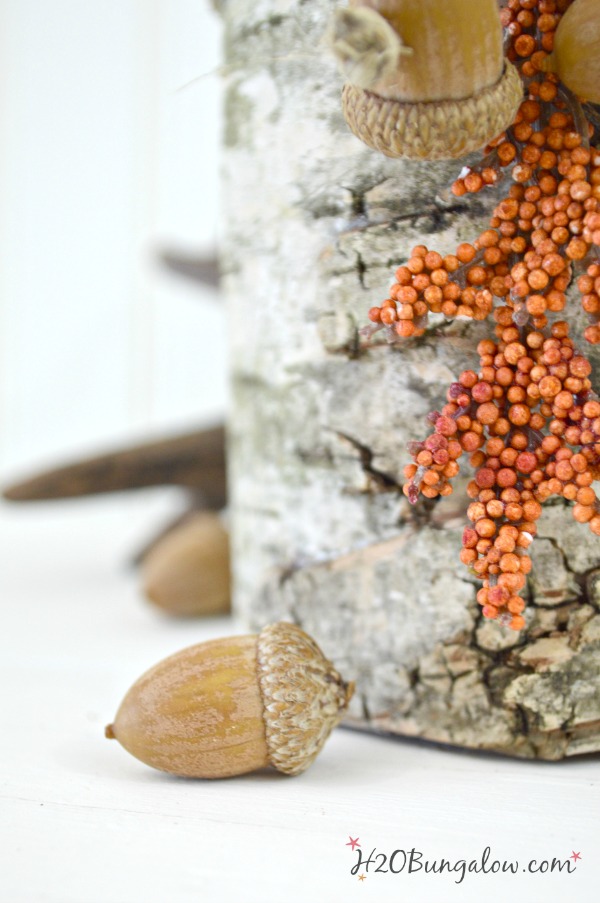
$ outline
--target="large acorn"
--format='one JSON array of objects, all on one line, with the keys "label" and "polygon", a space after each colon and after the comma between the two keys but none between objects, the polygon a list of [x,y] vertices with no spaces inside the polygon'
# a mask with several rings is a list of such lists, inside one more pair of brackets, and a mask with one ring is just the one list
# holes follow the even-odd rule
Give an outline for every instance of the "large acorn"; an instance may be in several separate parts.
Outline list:
[{"label": "large acorn", "polygon": [[343,112],[351,130],[369,146],[389,156],[422,159],[454,158],[479,149],[505,130],[512,122],[522,98],[522,82],[514,66],[504,58],[502,29],[496,0],[350,0],[350,7],[336,10],[332,32],[332,47],[348,80],[343,91]]},{"label": "large acorn", "polygon": [[143,675],[126,694],[113,723],[106,728],[106,737],[117,739],[126,750],[145,763],[161,770],[185,777],[217,778],[242,774],[271,765],[285,774],[295,775],[306,769],[318,754],[334,726],[341,720],[353,692],[353,683],[345,683],[314,641],[296,625],[280,622],[263,629],[258,636],[231,637],[207,642],[186,649],[164,660]]}]

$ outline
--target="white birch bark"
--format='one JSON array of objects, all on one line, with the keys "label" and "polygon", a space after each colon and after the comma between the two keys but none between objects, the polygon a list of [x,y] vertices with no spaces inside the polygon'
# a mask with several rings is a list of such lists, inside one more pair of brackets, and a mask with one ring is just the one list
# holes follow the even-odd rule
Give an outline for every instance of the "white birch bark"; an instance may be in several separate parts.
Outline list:
[{"label": "white birch bark", "polygon": [[556,758],[600,749],[600,577],[598,543],[560,504],[547,508],[533,550],[529,628],[520,635],[482,619],[474,597],[478,586],[458,559],[467,500],[461,489],[440,504],[410,508],[400,491],[407,441],[427,435],[426,414],[444,403],[446,387],[466,367],[476,365],[475,345],[490,325],[461,322],[432,326],[423,339],[392,347],[384,343],[361,349],[358,334],[370,306],[384,299],[394,271],[418,242],[447,254],[482,230],[495,198],[455,199],[446,192],[461,163],[421,164],[387,159],[361,145],[346,127],[340,109],[341,80],[322,40],[334,4],[321,0],[221,0],[227,31],[227,120],[224,157],[225,207],[223,270],[229,308],[233,402],[230,423],[231,502],[237,611],[253,630],[277,619],[292,619],[308,630],[358,689],[348,721],[365,728],[526,756]]}]

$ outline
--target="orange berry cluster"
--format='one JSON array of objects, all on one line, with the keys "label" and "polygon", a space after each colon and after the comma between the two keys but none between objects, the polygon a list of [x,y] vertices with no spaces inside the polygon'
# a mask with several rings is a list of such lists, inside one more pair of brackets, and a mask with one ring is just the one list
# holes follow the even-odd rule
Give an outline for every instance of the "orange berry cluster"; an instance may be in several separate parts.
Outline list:
[{"label": "orange berry cluster", "polygon": [[575,277],[589,324],[584,337],[592,344],[600,344],[600,150],[593,146],[595,131],[581,104],[545,69],[558,21],[573,0],[507,0],[500,11],[508,39],[507,57],[520,68],[526,93],[513,125],[486,148],[480,165],[464,171],[451,188],[456,196],[477,192],[509,176],[511,185],[493,212],[489,226],[471,243],[462,243],[453,254],[443,255],[420,244],[397,270],[387,300],[369,311],[370,333],[384,328],[390,341],[424,335],[430,313],[484,320],[493,315],[496,339],[479,343],[480,371],[466,370],[449,388],[444,409],[429,416],[434,430],[423,442],[409,443],[413,462],[405,470],[405,494],[413,505],[420,495],[432,499],[450,494],[464,454],[475,471],[467,490],[471,500],[460,558],[483,583],[477,597],[484,615],[519,631],[524,625],[522,592],[532,563],[526,551],[534,536],[544,501],[554,494],[574,502],[573,517],[600,536],[600,504],[592,485],[600,476],[600,402],[592,390],[590,361],[574,347],[566,322],[551,322],[566,306],[568,289]]},{"label": "orange berry cluster", "polygon": [[524,601],[520,596],[532,564],[525,552],[536,532],[536,522],[542,511],[541,503],[554,494],[576,502],[572,513],[578,522],[587,523],[593,533],[600,536],[600,505],[591,484],[600,474],[600,403],[591,391],[591,363],[575,349],[565,322],[556,322],[549,331],[530,330],[525,332],[512,323],[512,309],[504,306],[495,311],[497,342],[485,340],[478,345],[480,371],[465,370],[447,392],[447,404],[429,417],[435,429],[423,443],[410,443],[414,463],[406,466],[404,492],[413,504],[420,494],[432,499],[452,493],[451,481],[459,472],[459,459],[466,454],[476,473],[467,490],[472,501],[466,513],[472,525],[465,529],[461,559],[484,584],[477,597],[487,618],[497,618],[514,629],[522,629]]},{"label": "orange berry cluster", "polygon": [[[525,101],[521,108],[527,128],[514,127],[522,136],[529,132],[531,141],[522,148],[519,159],[537,157],[538,166],[516,164],[512,170],[513,182],[506,197],[496,206],[489,227],[472,243],[462,243],[453,254],[443,256],[422,245],[414,248],[408,261],[396,271],[396,280],[382,304],[371,308],[368,315],[371,322],[389,327],[388,334],[391,339],[417,337],[424,333],[429,313],[441,313],[448,318],[460,316],[483,320],[492,312],[495,297],[512,307],[516,315],[526,321],[531,318],[536,329],[548,323],[547,315],[564,310],[574,263],[595,257],[587,271],[597,272],[600,261],[600,152],[582,146],[583,137],[572,129],[572,118],[565,112],[552,112],[548,126],[535,134],[529,118],[537,119],[541,114],[540,104]],[[591,322],[584,337],[593,344],[600,343],[600,305],[598,291],[600,283],[597,279],[578,281],[583,306]],[[544,150],[544,142],[558,133],[563,146],[558,153]]]},{"label": "orange berry cluster", "polygon": [[[507,56],[519,65],[528,90],[512,126],[489,146],[481,166],[469,169],[451,187],[456,196],[477,192],[509,173],[512,182],[504,199],[497,205],[488,228],[472,244],[462,243],[454,254],[444,256],[421,245],[414,249],[408,261],[396,271],[396,280],[382,304],[369,310],[369,319],[379,328],[386,327],[390,341],[423,335],[431,312],[450,317],[461,316],[484,320],[492,311],[495,297],[513,308],[518,322],[531,320],[535,329],[547,325],[547,315],[564,310],[567,289],[572,280],[574,266],[584,261],[594,269],[600,264],[600,151],[588,145],[593,132],[577,99],[567,96],[553,74],[543,74],[544,62],[552,48],[555,29],[570,0],[510,0],[501,15],[511,39]],[[591,323],[584,336],[593,344],[600,343],[600,300],[597,277],[579,282],[583,306]]]},{"label": "orange berry cluster", "polygon": [[[522,104],[516,122],[497,146],[498,163],[502,166],[514,161],[511,171],[512,184],[507,195],[495,209],[490,225],[497,234],[495,245],[504,254],[489,281],[496,276],[491,287],[494,295],[506,300],[517,311],[523,310],[533,318],[535,327],[542,326],[547,313],[563,311],[566,301],[566,291],[571,281],[573,265],[595,256],[600,258],[600,151],[584,146],[586,138],[574,130],[573,117],[565,111],[550,112],[547,126],[536,131],[534,123],[541,118],[543,107],[535,90],[546,83],[532,82],[528,99]],[[596,325],[600,316],[589,298],[585,304],[581,299],[591,323],[585,338],[593,344],[600,342],[600,331]],[[453,184],[453,192],[458,195],[479,189],[471,173]],[[505,264],[517,255],[519,260],[509,267]],[[492,241],[486,231],[484,241]],[[581,287],[582,296],[587,292]]]}]

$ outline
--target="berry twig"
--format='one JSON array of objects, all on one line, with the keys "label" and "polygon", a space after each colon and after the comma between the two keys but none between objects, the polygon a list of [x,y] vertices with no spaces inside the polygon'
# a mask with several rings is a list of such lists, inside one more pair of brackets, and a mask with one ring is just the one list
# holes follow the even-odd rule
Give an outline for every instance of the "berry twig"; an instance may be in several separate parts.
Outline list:
[{"label": "berry twig", "polygon": [[456,196],[478,192],[510,176],[510,188],[494,210],[488,228],[471,243],[462,243],[453,254],[443,256],[421,244],[398,270],[386,301],[368,311],[373,331],[383,327],[392,342],[423,335],[431,314],[495,321],[495,339],[479,342],[480,371],[465,370],[448,390],[446,406],[429,416],[434,431],[423,441],[409,444],[413,462],[406,467],[404,492],[413,505],[421,495],[431,499],[450,494],[462,455],[468,455],[475,476],[469,484],[468,526],[463,537],[461,559],[483,583],[477,597],[485,616],[518,630],[525,626],[523,591],[532,563],[526,551],[533,538],[544,500],[556,495],[574,502],[573,517],[600,536],[600,503],[591,484],[600,476],[600,402],[592,389],[590,362],[571,340],[567,322],[553,319],[566,308],[568,288],[576,275],[582,306],[590,322],[583,336],[590,344],[600,344],[600,151],[594,147],[597,124],[552,72],[551,54],[557,26],[572,0],[509,0],[500,10],[507,37],[507,55],[522,74],[525,96],[512,126],[485,149],[481,166],[466,169],[451,187]]}]

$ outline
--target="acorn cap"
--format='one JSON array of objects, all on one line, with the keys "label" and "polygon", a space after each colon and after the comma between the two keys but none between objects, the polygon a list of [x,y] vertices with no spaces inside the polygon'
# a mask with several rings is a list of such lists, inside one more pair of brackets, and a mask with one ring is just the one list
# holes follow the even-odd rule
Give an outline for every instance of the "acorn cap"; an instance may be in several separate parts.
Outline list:
[{"label": "acorn cap", "polygon": [[356,136],[372,148],[388,156],[430,160],[456,158],[479,149],[505,130],[513,121],[522,98],[523,91],[521,79],[515,67],[506,60],[504,71],[498,83],[461,100],[447,100],[417,103],[386,99],[365,89],[349,84],[344,85],[342,97],[343,112],[348,124]]},{"label": "acorn cap", "polygon": [[257,647],[257,661],[260,687],[264,706],[263,714],[270,762],[280,771],[290,775],[295,775],[305,770],[317,756],[332,730],[341,720],[354,691],[354,684],[344,682],[335,668],[325,657],[313,639],[300,628],[290,623],[281,622],[264,628],[258,636]]}]

